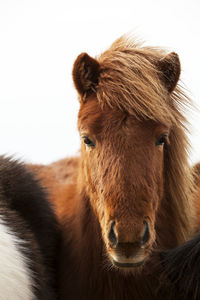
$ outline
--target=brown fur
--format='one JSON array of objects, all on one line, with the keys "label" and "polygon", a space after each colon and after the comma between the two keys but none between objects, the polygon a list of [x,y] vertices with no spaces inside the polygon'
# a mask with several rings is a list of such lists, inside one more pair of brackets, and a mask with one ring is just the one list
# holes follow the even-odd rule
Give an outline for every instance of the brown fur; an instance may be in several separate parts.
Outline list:
[{"label": "brown fur", "polygon": [[95,89],[98,83],[98,79],[100,70],[99,63],[92,58],[86,53],[81,53],[75,63],[76,64],[73,70],[73,77],[75,85],[77,90],[79,90],[81,95],[82,99],[85,99],[91,91],[95,91]]},{"label": "brown fur", "polygon": [[[72,160],[64,160],[46,167],[42,166],[33,167],[45,186],[49,187],[63,231],[63,244],[60,257],[60,291],[61,299],[136,299],[167,299],[171,297],[169,289],[156,292],[158,284],[157,273],[148,274],[152,269],[151,254],[153,250],[165,249],[179,245],[188,239],[195,231],[197,224],[192,196],[193,188],[193,176],[187,161],[188,142],[185,132],[187,125],[182,109],[189,104],[189,100],[177,84],[180,72],[180,64],[177,54],[168,54],[162,49],[144,47],[124,37],[115,42],[110,49],[94,60],[85,54],[78,57],[74,65],[73,76],[80,99],[80,108],[78,120],[78,126],[81,136],[87,136],[95,143],[95,147],[88,147],[82,142],[81,157],[73,160],[73,168],[69,167]],[[129,271],[113,268],[112,261],[113,254],[121,258],[128,257],[145,259],[146,265]],[[115,220],[119,246],[117,250],[113,248],[108,239],[110,224]],[[141,239],[144,228],[143,220],[148,222],[150,237],[145,246],[141,248]],[[155,146],[155,141],[164,133],[169,133],[165,146]],[[83,63],[87,68],[82,68]]]}]

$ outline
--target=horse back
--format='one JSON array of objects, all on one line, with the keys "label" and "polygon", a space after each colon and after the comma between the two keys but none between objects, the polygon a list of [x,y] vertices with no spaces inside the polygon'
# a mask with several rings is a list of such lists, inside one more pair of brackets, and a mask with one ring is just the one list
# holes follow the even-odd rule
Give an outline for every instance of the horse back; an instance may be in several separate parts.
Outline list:
[{"label": "horse back", "polygon": [[79,161],[79,157],[75,157],[71,158],[66,158],[55,162],[48,165],[41,165],[29,164],[28,167],[31,171],[33,171],[36,176],[47,190],[49,198],[53,205],[55,209],[57,216],[60,220],[69,216],[73,216],[75,212],[75,203],[74,199],[76,196],[76,186],[78,173]]}]

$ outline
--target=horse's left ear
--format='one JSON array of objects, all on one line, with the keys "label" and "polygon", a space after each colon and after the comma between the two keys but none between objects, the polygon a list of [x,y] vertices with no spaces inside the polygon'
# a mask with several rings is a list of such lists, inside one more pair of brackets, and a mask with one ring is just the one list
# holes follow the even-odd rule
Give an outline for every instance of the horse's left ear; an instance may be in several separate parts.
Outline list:
[{"label": "horse's left ear", "polygon": [[92,58],[86,53],[81,53],[77,58],[74,64],[72,73],[73,77],[74,84],[78,92],[83,99],[85,99],[91,92],[95,92],[96,87],[98,83],[98,79],[100,71],[100,66],[97,60]]},{"label": "horse's left ear", "polygon": [[179,56],[174,52],[173,52],[171,53],[170,53],[163,58],[159,60],[158,64],[158,68],[161,73],[161,79],[169,93],[171,93],[174,89],[176,86],[180,76],[181,67],[180,64]]}]

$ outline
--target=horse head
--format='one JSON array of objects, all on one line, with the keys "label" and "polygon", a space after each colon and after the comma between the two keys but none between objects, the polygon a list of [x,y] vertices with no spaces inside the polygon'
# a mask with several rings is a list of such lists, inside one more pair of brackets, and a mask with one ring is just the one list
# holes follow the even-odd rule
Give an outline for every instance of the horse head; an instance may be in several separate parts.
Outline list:
[{"label": "horse head", "polygon": [[131,270],[140,266],[148,259],[156,240],[156,220],[158,208],[165,194],[165,179],[164,172],[167,167],[164,157],[170,145],[170,141],[174,134],[173,129],[177,121],[179,114],[172,96],[177,84],[180,73],[180,63],[177,53],[167,54],[161,50],[142,47],[131,47],[125,40],[120,39],[98,58],[93,58],[85,53],[80,54],[74,63],[73,74],[74,83],[79,95],[80,107],[78,119],[78,127],[82,141],[81,156],[82,171],[81,182],[84,186],[92,207],[99,221],[107,255],[114,266],[123,270]]}]

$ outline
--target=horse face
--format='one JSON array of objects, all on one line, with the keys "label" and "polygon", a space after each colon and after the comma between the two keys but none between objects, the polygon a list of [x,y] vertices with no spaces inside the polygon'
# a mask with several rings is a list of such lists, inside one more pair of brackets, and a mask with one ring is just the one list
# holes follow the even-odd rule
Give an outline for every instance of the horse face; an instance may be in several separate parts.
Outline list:
[{"label": "horse face", "polygon": [[149,255],[155,240],[155,223],[156,213],[159,203],[163,196],[163,154],[165,145],[169,139],[169,126],[159,124],[150,120],[138,120],[132,116],[118,110],[107,107],[101,108],[95,98],[91,97],[86,103],[82,104],[80,109],[78,126],[82,140],[82,168],[88,195],[94,210],[99,220],[107,253],[113,265],[124,269],[137,267],[143,264]]}]

